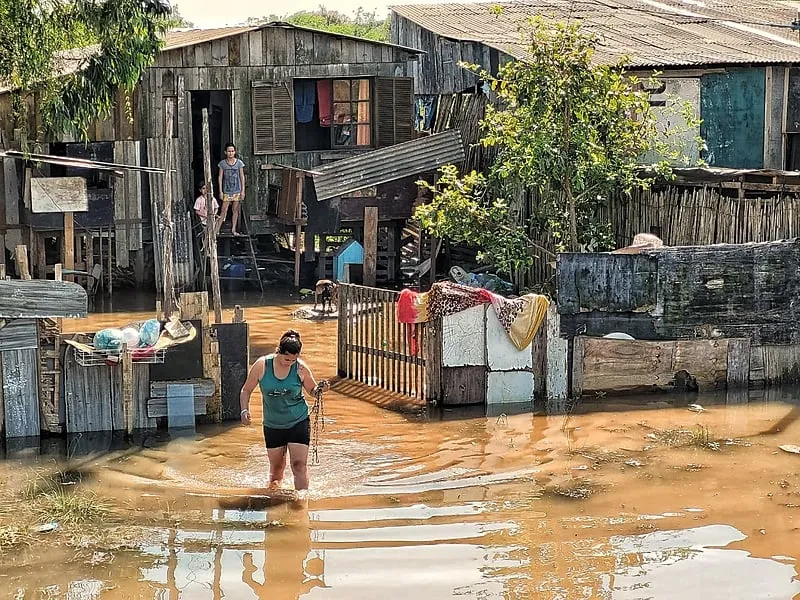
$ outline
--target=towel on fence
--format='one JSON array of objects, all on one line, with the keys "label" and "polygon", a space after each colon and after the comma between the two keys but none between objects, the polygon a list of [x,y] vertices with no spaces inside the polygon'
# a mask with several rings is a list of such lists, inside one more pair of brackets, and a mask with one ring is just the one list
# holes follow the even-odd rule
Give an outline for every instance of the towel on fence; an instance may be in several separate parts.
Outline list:
[{"label": "towel on fence", "polygon": [[549,303],[548,297],[536,294],[528,294],[518,298],[508,299],[481,288],[474,288],[449,282],[440,282],[433,285],[429,292],[420,293],[405,289],[401,291],[397,306],[397,318],[400,323],[420,323],[454,314],[475,306],[491,303],[502,326],[515,346],[521,350],[529,345],[544,321]]},{"label": "towel on fence", "polygon": [[521,350],[527,347],[531,342],[541,326],[545,318],[549,304],[547,297],[536,294],[530,294],[514,299],[507,299],[496,294],[492,294],[492,303],[500,323],[517,349]]}]

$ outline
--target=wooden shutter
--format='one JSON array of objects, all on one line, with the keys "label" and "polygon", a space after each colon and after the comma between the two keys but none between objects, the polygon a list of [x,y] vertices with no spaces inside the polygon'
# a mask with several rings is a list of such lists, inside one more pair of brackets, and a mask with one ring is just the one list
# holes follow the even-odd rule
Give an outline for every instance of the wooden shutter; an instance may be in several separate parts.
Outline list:
[{"label": "wooden shutter", "polygon": [[399,77],[397,78],[377,78],[375,89],[377,146],[384,147],[412,140],[413,135],[414,102],[413,91],[413,78]]},{"label": "wooden shutter", "polygon": [[291,82],[259,82],[253,84],[252,95],[253,129],[253,154],[288,153],[294,152],[294,103]]}]

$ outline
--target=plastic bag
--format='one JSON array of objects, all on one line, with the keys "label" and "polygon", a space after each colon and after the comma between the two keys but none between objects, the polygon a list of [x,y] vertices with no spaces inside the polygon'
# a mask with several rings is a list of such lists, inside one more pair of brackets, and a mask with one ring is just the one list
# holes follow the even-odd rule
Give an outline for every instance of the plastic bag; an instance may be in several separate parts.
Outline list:
[{"label": "plastic bag", "polygon": [[115,328],[106,328],[96,333],[93,339],[93,342],[96,349],[101,350],[120,350],[123,344],[124,336],[122,330]]},{"label": "plastic bag", "polygon": [[160,324],[158,320],[154,319],[151,319],[144,322],[139,332],[139,336],[140,346],[147,347],[155,345],[159,338],[160,334]]}]

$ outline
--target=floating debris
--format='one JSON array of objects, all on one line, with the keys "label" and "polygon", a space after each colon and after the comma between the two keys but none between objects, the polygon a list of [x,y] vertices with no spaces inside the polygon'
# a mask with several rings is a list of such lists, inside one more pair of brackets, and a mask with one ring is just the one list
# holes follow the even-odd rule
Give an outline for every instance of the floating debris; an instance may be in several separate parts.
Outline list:
[{"label": "floating debris", "polygon": [[688,410],[693,412],[700,413],[705,411],[704,407],[698,404],[689,404],[687,407]]},{"label": "floating debris", "polygon": [[35,526],[31,527],[31,533],[48,533],[57,530],[59,526],[58,522],[53,521],[53,522],[42,524]]},{"label": "floating debris", "polygon": [[787,445],[783,445],[779,446],[780,449],[786,452],[796,454],[800,454],[800,446],[796,445],[788,444]]}]

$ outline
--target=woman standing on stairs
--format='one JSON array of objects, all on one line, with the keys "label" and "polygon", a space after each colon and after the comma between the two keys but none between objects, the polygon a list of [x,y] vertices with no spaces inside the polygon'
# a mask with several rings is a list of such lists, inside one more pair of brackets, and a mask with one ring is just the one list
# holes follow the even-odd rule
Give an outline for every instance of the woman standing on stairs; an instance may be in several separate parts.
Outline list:
[{"label": "woman standing on stairs", "polygon": [[245,178],[243,161],[236,156],[236,147],[230,142],[225,145],[225,158],[219,162],[218,184],[222,197],[222,208],[216,223],[217,234],[227,216],[228,210],[232,203],[232,236],[237,237],[242,237],[237,228],[240,215],[240,201],[245,200]]}]

